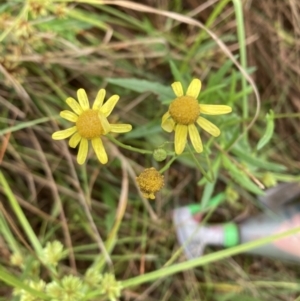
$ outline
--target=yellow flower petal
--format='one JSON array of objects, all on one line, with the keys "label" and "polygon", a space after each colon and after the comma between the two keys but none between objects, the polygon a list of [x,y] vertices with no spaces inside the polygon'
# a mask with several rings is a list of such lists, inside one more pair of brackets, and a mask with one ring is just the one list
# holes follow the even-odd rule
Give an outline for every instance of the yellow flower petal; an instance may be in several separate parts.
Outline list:
[{"label": "yellow flower petal", "polygon": [[199,117],[197,120],[198,125],[210,134],[215,137],[218,137],[220,134],[220,129],[212,123],[206,119],[202,117]]},{"label": "yellow flower petal", "polygon": [[103,164],[106,164],[108,161],[107,153],[106,152],[101,139],[99,138],[95,138],[90,141],[92,141],[92,145],[95,152],[99,161]]},{"label": "yellow flower petal", "polygon": [[[156,199],[155,198],[155,197],[154,193],[147,193],[149,194],[144,194],[145,197],[151,199],[152,200]],[[147,196],[145,196],[145,195],[146,195]]]},{"label": "yellow flower petal", "polygon": [[100,89],[97,94],[95,101],[92,108],[95,109],[100,109],[101,105],[102,106],[105,96],[106,93],[105,89]]},{"label": "yellow flower petal", "polygon": [[81,140],[82,139],[81,135],[77,132],[70,138],[69,142],[69,146],[73,148],[75,148]]},{"label": "yellow flower petal", "polygon": [[132,126],[129,124],[111,124],[110,127],[111,127],[110,132],[117,133],[124,133],[128,132],[132,130]]},{"label": "yellow flower petal", "polygon": [[114,95],[110,97],[106,102],[100,109],[100,111],[106,116],[104,117],[108,117],[111,113],[119,99],[119,97],[118,95]]},{"label": "yellow flower petal", "polygon": [[99,111],[98,114],[98,116],[100,120],[101,125],[103,129],[104,133],[103,133],[104,135],[110,132],[111,128],[111,126],[108,121],[107,119],[101,111]]},{"label": "yellow flower petal", "polygon": [[88,110],[90,108],[88,98],[86,93],[84,89],[80,89],[77,91],[77,95],[79,103],[81,106],[83,110],[84,111]]},{"label": "yellow flower petal", "polygon": [[78,116],[74,113],[70,111],[66,110],[60,112],[60,116],[65,119],[72,122],[76,122],[78,120]]},{"label": "yellow flower petal", "polygon": [[161,127],[167,132],[172,132],[175,126],[175,123],[173,119],[171,117],[170,119],[170,114],[168,110],[163,116],[162,119]]},{"label": "yellow flower petal", "polygon": [[174,120],[171,118],[168,119],[163,122],[162,121],[161,127],[167,132],[172,132],[174,130],[175,124]]},{"label": "yellow flower petal", "polygon": [[188,124],[188,129],[190,138],[193,146],[196,151],[196,152],[201,153],[203,151],[203,147],[201,139],[198,131],[195,125],[196,124],[190,124],[189,126]]},{"label": "yellow flower petal", "polygon": [[179,155],[182,153],[185,147],[187,141],[187,137],[188,127],[185,125],[183,125],[177,124],[175,130],[175,153]]},{"label": "yellow flower petal", "polygon": [[183,96],[183,91],[182,84],[179,82],[175,82],[171,85],[174,92],[177,97],[179,97]]},{"label": "yellow flower petal", "polygon": [[74,98],[68,97],[70,98],[67,98],[66,102],[74,112],[78,115],[80,115],[83,111],[81,107],[78,103]]},{"label": "yellow flower petal", "polygon": [[80,142],[79,151],[78,150],[77,160],[78,164],[82,165],[86,160],[88,152],[88,140],[84,138],[82,138]]},{"label": "yellow flower petal", "polygon": [[168,110],[163,116],[162,119],[162,123],[164,123],[170,116],[170,114]]},{"label": "yellow flower petal", "polygon": [[219,115],[226,114],[232,112],[232,108],[230,106],[224,105],[213,105],[201,104],[199,105],[200,109],[200,114],[215,115]]},{"label": "yellow flower petal", "polygon": [[199,95],[201,88],[201,81],[198,79],[193,79],[189,86],[187,90],[186,95],[193,97],[193,98],[197,98]]},{"label": "yellow flower petal", "polygon": [[75,126],[70,128],[69,128],[65,130],[54,132],[52,135],[52,139],[56,140],[60,140],[65,139],[72,135],[73,134],[77,131],[77,127]]}]

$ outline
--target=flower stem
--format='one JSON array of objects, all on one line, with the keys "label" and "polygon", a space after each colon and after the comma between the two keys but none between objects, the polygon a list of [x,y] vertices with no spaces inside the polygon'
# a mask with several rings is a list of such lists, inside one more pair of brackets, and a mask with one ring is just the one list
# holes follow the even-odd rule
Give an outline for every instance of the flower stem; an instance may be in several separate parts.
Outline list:
[{"label": "flower stem", "polygon": [[143,154],[151,154],[154,152],[147,150],[141,149],[124,144],[120,142],[110,135],[105,136],[114,143],[119,146],[125,149],[136,152]]},{"label": "flower stem", "polygon": [[166,170],[170,168],[171,164],[176,160],[177,156],[172,157],[169,161],[168,161],[164,167],[159,170],[159,174],[160,172],[161,174],[165,172]]},{"label": "flower stem", "polygon": [[[234,7],[236,17],[237,25],[237,29],[239,48],[240,62],[243,69],[246,70],[247,68],[247,62],[246,43],[245,32],[244,23],[243,8],[242,1],[238,0],[232,0]],[[248,102],[248,98],[246,94],[244,94],[242,100],[243,114],[243,118],[246,119],[248,118],[249,114]],[[241,79],[242,86],[242,90],[245,91],[247,87],[247,81],[246,79],[243,75]],[[244,124],[244,138],[246,143],[248,143],[248,134],[246,130],[247,126],[248,125]]]},{"label": "flower stem", "polygon": [[192,155],[193,159],[195,162],[198,168],[206,179],[210,182],[214,182],[213,181],[208,175],[199,163],[196,157],[195,156],[195,155],[191,149],[189,145],[188,144],[189,152]]}]

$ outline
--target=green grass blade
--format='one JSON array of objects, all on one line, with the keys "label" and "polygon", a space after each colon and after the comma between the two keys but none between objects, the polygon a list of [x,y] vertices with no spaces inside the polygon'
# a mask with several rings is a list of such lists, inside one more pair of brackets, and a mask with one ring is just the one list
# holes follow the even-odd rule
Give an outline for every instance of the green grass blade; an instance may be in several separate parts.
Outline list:
[{"label": "green grass blade", "polygon": [[146,80],[142,80],[134,78],[125,79],[121,78],[108,78],[107,82],[139,93],[149,92],[153,92],[155,94],[159,95],[159,99],[162,100],[170,100],[174,98],[174,94],[171,88],[172,87],[165,86],[159,83],[155,82],[151,82]]},{"label": "green grass blade", "polygon": [[0,130],[0,136],[1,136],[7,133],[12,132],[18,131],[25,128],[28,128],[41,123],[47,122],[52,119],[58,118],[60,116],[56,116],[49,118],[50,117],[45,117],[29,121],[23,122],[20,123],[11,127],[6,128],[2,130]]},{"label": "green grass blade", "polygon": [[2,213],[0,211],[0,232],[5,240],[9,246],[10,250],[15,253],[20,253],[19,245],[18,244],[15,238],[7,224],[7,223]]},{"label": "green grass blade", "polygon": [[227,169],[230,175],[235,181],[237,183],[244,188],[249,191],[257,195],[263,195],[264,193],[259,187],[250,180],[246,174],[235,165],[225,156],[223,156],[222,159],[224,167]]},{"label": "green grass blade", "polygon": [[263,170],[278,172],[286,171],[287,168],[283,165],[275,163],[269,162],[259,157],[254,157],[254,155],[250,155],[249,153],[242,151],[244,150],[232,149],[232,153],[236,155],[239,158],[246,162],[253,167],[257,167]]},{"label": "green grass blade", "polygon": [[273,135],[275,126],[274,119],[274,113],[271,109],[270,111],[266,116],[267,121],[267,125],[266,130],[264,134],[259,141],[257,145],[257,150],[259,150],[263,148],[271,139]]},{"label": "green grass blade", "polygon": [[[206,31],[201,31],[197,37],[196,40],[193,45],[188,52],[180,68],[180,69],[183,74],[187,71],[189,67],[189,63],[199,48],[201,44],[201,43],[207,36],[208,35]],[[230,0],[221,0],[210,15],[205,24],[205,26],[209,28],[212,25],[216,19],[221,13],[224,8]]]},{"label": "green grass blade", "polygon": [[[237,26],[237,30],[239,46],[240,62],[242,67],[246,70],[247,68],[247,62],[246,43],[245,32],[244,23],[243,8],[243,4],[241,0],[232,0],[235,10]],[[243,110],[243,119],[247,119],[249,115],[248,104],[248,98],[246,94],[244,94],[242,98]],[[243,76],[241,80],[242,82],[242,91],[246,90],[247,86],[247,81],[245,77]],[[245,132],[243,138],[245,141],[245,143],[248,143],[248,137],[247,132]],[[244,129],[245,129],[247,125],[245,123],[244,125]]]},{"label": "green grass blade", "polygon": [[29,286],[24,283],[16,277],[11,273],[7,271],[4,267],[0,266],[0,280],[1,280],[10,286],[14,288],[22,289],[26,291],[32,295],[33,297],[40,298],[44,300],[45,300],[49,299],[46,294],[40,291],[35,290]]},{"label": "green grass blade", "polygon": [[0,170],[0,183],[2,186],[10,204],[19,221],[22,226],[23,229],[32,245],[38,256],[42,255],[42,247],[40,242],[33,230],[31,226],[14,195],[11,189],[2,172]]},{"label": "green grass blade", "polygon": [[252,249],[259,247],[277,240],[300,232],[300,227],[297,227],[285,232],[278,234],[273,235],[257,240],[253,241],[227,249],[212,253],[192,260],[179,263],[142,275],[123,281],[122,284],[123,288],[126,288],[136,286],[146,282],[154,281],[158,279],[191,269],[224,259],[237,254],[249,251]]}]

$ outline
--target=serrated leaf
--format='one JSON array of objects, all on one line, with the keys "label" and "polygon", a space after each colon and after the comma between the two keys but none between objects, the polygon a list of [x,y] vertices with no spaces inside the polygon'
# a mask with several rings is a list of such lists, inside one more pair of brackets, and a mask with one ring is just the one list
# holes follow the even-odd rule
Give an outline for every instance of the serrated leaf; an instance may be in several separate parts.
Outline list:
[{"label": "serrated leaf", "polygon": [[271,109],[270,112],[266,114],[267,123],[266,130],[264,134],[259,141],[257,145],[257,150],[259,150],[262,148],[269,142],[273,135],[275,125],[274,120],[274,113]]}]

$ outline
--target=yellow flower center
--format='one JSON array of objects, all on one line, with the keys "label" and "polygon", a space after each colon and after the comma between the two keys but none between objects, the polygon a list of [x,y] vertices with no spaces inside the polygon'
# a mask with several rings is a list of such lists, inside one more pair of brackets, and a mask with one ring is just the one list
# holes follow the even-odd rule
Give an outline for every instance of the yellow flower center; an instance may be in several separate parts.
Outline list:
[{"label": "yellow flower center", "polygon": [[98,110],[88,109],[79,115],[77,122],[76,121],[77,130],[81,137],[88,139],[92,139],[100,136],[104,134],[104,131],[99,118],[98,115]]},{"label": "yellow flower center", "polygon": [[176,123],[184,125],[188,125],[193,123],[196,122],[197,118],[199,117],[200,111],[199,105],[197,100],[194,98],[190,96],[182,96],[177,98],[170,104],[169,109],[169,113]]},{"label": "yellow flower center", "polygon": [[144,196],[149,198],[154,199],[154,193],[160,190],[164,185],[164,178],[155,168],[151,167],[144,170],[136,179],[136,181],[140,189]]}]

